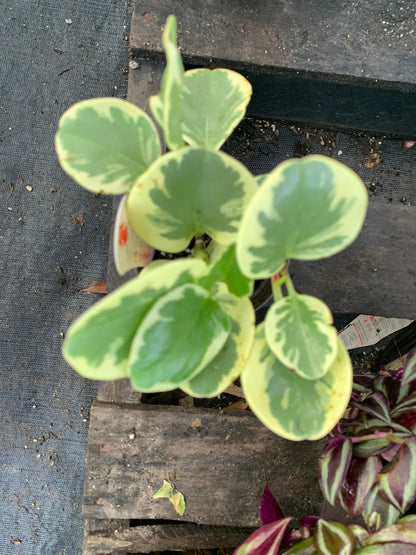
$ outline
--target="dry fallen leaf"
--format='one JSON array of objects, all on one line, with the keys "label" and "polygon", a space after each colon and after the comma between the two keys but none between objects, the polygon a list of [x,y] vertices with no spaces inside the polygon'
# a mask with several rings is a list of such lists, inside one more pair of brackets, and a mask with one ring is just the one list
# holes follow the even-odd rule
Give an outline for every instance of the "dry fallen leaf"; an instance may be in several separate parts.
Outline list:
[{"label": "dry fallen leaf", "polygon": [[201,427],[201,422],[200,418],[196,418],[192,423],[191,427],[193,428],[197,428]]},{"label": "dry fallen leaf", "polygon": [[381,160],[380,156],[375,152],[371,150],[367,159],[364,165],[367,169],[372,169],[379,164],[380,164]]},{"label": "dry fallen leaf", "polygon": [[181,516],[185,513],[185,502],[183,494],[177,490],[171,482],[164,480],[163,485],[153,496],[154,499],[159,498],[168,498],[174,506],[176,512]]},{"label": "dry fallen leaf", "polygon": [[107,294],[108,292],[106,289],[106,281],[94,281],[86,288],[81,290],[84,292],[91,294]]},{"label": "dry fallen leaf", "polygon": [[239,399],[239,400],[233,403],[225,408],[224,411],[242,411],[246,410],[248,406],[247,402],[243,399]]}]

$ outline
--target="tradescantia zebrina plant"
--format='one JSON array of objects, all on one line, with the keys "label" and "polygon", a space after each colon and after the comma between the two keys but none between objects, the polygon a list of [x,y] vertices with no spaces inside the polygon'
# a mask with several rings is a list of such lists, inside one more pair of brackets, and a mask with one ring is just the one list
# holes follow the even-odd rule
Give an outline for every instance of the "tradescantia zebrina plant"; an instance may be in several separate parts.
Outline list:
[{"label": "tradescantia zebrina plant", "polygon": [[[145,393],[179,388],[196,397],[215,397],[239,376],[251,409],[268,427],[284,437],[295,440],[322,438],[338,421],[351,395],[352,371],[348,354],[338,339],[328,307],[318,299],[296,293],[287,270],[287,259],[315,260],[339,252],[357,237],[365,217],[367,202],[366,189],[357,175],[340,163],[320,155],[285,162],[265,176],[255,177],[237,160],[219,150],[244,115],[251,95],[251,85],[242,75],[226,69],[193,69],[185,72],[176,44],[176,20],[170,15],[163,34],[167,63],[159,94],[150,98],[150,110],[163,132],[168,152],[162,155],[158,133],[152,120],[138,107],[119,99],[107,98],[84,101],[74,105],[62,116],[55,146],[63,169],[84,187],[95,193],[125,194],[129,229],[154,249],[177,254],[193,244],[191,257],[151,263],[135,278],[97,303],[70,326],[63,348],[64,357],[82,376],[105,381],[129,376],[133,387]],[[255,330],[255,315],[250,299],[255,279],[272,279],[275,301],[264,323]]]}]

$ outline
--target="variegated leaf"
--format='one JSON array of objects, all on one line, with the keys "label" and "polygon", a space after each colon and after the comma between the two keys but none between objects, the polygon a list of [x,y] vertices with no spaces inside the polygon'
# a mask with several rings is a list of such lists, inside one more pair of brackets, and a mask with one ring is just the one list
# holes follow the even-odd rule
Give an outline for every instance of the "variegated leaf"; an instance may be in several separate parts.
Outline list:
[{"label": "variegated leaf", "polygon": [[127,206],[129,219],[137,234],[154,247],[167,252],[179,252],[186,248],[194,235],[205,232],[221,245],[227,245],[235,242],[238,226],[245,208],[257,188],[253,177],[243,165],[231,157],[221,152],[213,152],[196,148],[186,148],[168,154],[160,158],[135,184],[128,197]]},{"label": "variegated leaf", "polygon": [[204,147],[211,150],[219,149],[243,117],[252,93],[252,87],[248,80],[238,73],[227,69],[218,68],[213,70],[203,68],[188,70],[184,76],[182,95],[182,109],[181,126],[183,139],[191,146]]},{"label": "variegated leaf", "polygon": [[171,289],[198,278],[206,271],[207,266],[203,261],[192,259],[180,259],[169,263],[168,269],[163,266],[130,281],[105,297],[84,313],[72,324],[67,333],[63,348],[63,356],[71,366],[84,377],[97,380],[111,380],[127,376],[127,364],[131,343],[141,322],[152,304]]},{"label": "variegated leaf", "polygon": [[187,382],[180,384],[180,388],[193,397],[214,397],[223,391],[239,376],[247,361],[254,338],[255,324],[255,315],[253,307],[248,298],[238,298],[227,293],[212,296],[220,305],[224,312],[229,317],[231,324],[231,331],[224,345],[215,357],[197,375]]},{"label": "variegated leaf", "polygon": [[162,80],[161,90],[159,94],[149,98],[149,104],[152,112],[155,118],[164,131],[165,139],[167,145],[169,149],[173,150],[184,146],[181,129],[181,97],[183,85],[184,71],[182,60],[177,48],[176,41],[176,20],[174,16],[170,15],[167,20],[162,40],[166,55],[167,63]]},{"label": "variegated leaf", "polygon": [[130,224],[127,216],[126,207],[126,203],[127,195],[124,195],[120,201],[114,224],[113,247],[114,264],[117,271],[120,275],[123,275],[132,269],[145,266],[150,263],[154,255],[154,249],[144,241],[135,233]]},{"label": "variegated leaf", "polygon": [[217,244],[211,256],[212,261],[207,275],[200,280],[200,285],[207,288],[211,288],[218,281],[226,283],[228,288],[229,292],[238,297],[249,296],[253,293],[253,287],[254,283],[252,279],[248,278],[242,274],[237,263],[235,252],[235,244],[232,244],[227,247],[223,247]]},{"label": "variegated leaf", "polygon": [[304,158],[285,161],[274,169],[259,188],[243,218],[237,244],[237,259],[244,274],[257,279],[269,277],[281,270],[287,259],[313,260],[329,256],[339,252],[356,239],[364,221],[368,201],[366,189],[359,177],[351,170],[339,162],[321,155],[311,155]]},{"label": "variegated leaf", "polygon": [[264,526],[263,526],[251,534],[240,547],[234,551],[233,555],[278,555],[281,543],[292,517],[288,517]]},{"label": "variegated leaf", "polygon": [[350,398],[352,386],[352,367],[348,354],[340,340],[338,342],[338,351],[335,361],[323,378],[313,381],[304,379],[283,365],[273,354],[266,342],[263,324],[257,328],[256,336],[248,362],[241,375],[241,380],[246,399],[251,409],[264,424],[277,434],[287,439],[298,441],[306,439],[313,440],[322,438],[334,427],[343,414]]},{"label": "variegated leaf", "polygon": [[372,456],[364,459],[353,459],[351,463],[346,476],[339,493],[338,500],[345,511],[350,514],[356,516],[361,514],[367,494],[377,479],[377,474],[382,470],[382,464],[380,458],[376,456]]},{"label": "variegated leaf", "polygon": [[356,457],[365,458],[378,455],[384,451],[389,447],[390,443],[389,439],[384,439],[372,439],[358,443],[354,445],[354,456]]},{"label": "variegated leaf", "polygon": [[404,370],[401,382],[401,387],[399,395],[399,400],[403,399],[406,396],[413,390],[415,386],[416,376],[416,354],[413,349],[409,354],[406,361]]},{"label": "variegated leaf", "polygon": [[320,555],[350,555],[354,552],[355,542],[354,534],[345,526],[337,522],[327,521],[323,519],[319,519],[317,526],[317,529],[313,539],[313,541],[315,548]]},{"label": "variegated leaf", "polygon": [[324,376],[334,360],[337,353],[338,344],[337,331],[332,325],[333,320],[331,312],[323,302],[313,296],[293,294],[283,298],[271,306],[265,318],[265,331],[267,343],[276,356],[284,365],[293,370],[302,377],[306,379],[315,380]]},{"label": "variegated leaf", "polygon": [[379,529],[392,524],[397,520],[400,515],[400,511],[382,496],[380,495],[379,486],[376,482],[368,493],[364,505],[362,515],[367,526],[370,530],[375,531],[379,530]]},{"label": "variegated leaf", "polygon": [[321,489],[327,501],[334,506],[339,491],[347,475],[352,456],[352,450],[353,448],[351,440],[347,438],[339,438],[342,440],[336,443],[332,448],[324,451],[319,460],[320,474],[320,481]]},{"label": "variegated leaf", "polygon": [[380,420],[389,426],[392,424],[388,402],[384,394],[380,391],[375,391],[368,396],[364,401],[360,402],[354,402],[351,404],[367,414]]},{"label": "variegated leaf", "polygon": [[285,549],[280,553],[283,555],[318,555],[313,544],[313,537],[308,538],[294,544],[291,548]]},{"label": "variegated leaf", "polygon": [[354,552],[354,555],[414,555],[416,549],[411,544],[407,544],[399,542],[389,543],[391,542],[383,544],[377,544],[369,546],[366,546]]},{"label": "variegated leaf", "polygon": [[412,441],[406,441],[400,448],[393,459],[392,462],[385,466],[378,476],[379,492],[384,497],[403,514],[409,508],[416,498],[416,443]]},{"label": "variegated leaf", "polygon": [[[127,371],[134,389],[145,392],[167,391],[177,388],[183,382],[189,380],[205,367],[219,352],[229,336],[231,327],[229,318],[217,302],[213,300],[205,289],[193,284],[186,284],[172,290],[155,302],[144,318],[132,342]],[[151,278],[154,272],[148,274]]]},{"label": "variegated leaf", "polygon": [[[414,518],[409,520],[403,519],[398,520],[395,524],[386,527],[371,535],[366,538],[365,543],[367,545],[371,545],[392,542],[400,542],[416,546],[416,522]],[[416,552],[416,548],[414,547],[415,552]]]},{"label": "variegated leaf", "polygon": [[78,102],[65,112],[61,118],[56,139],[56,149],[62,168],[83,187],[95,193],[110,194],[121,194],[129,191],[137,179],[161,154],[160,142],[155,126],[151,120],[142,110],[130,103],[116,98],[99,98]]}]

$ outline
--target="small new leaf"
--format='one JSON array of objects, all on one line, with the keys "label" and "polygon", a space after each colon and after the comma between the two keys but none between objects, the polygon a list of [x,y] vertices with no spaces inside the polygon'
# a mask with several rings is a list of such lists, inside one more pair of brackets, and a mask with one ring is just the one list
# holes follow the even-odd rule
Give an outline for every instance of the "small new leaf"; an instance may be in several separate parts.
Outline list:
[{"label": "small new leaf", "polygon": [[185,509],[185,500],[183,494],[177,490],[173,484],[170,481],[164,480],[163,486],[155,493],[153,497],[154,499],[161,498],[168,498],[174,506],[176,512],[181,516],[183,516]]}]

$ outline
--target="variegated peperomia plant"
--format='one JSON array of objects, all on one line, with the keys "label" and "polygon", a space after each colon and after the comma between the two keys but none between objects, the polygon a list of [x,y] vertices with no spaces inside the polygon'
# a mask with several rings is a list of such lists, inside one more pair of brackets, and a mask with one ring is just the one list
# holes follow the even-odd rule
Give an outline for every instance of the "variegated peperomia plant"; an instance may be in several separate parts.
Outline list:
[{"label": "variegated peperomia plant", "polygon": [[[150,110],[163,132],[169,152],[163,154],[157,130],[147,113],[122,99],[109,98],[81,101],[70,108],[61,118],[55,146],[63,169],[84,187],[95,193],[127,194],[128,231],[143,239],[143,260],[148,257],[151,248],[176,254],[194,244],[192,256],[176,260],[152,262],[135,278],[97,303],[70,326],[63,348],[65,359],[82,375],[92,379],[107,380],[129,377],[134,388],[145,393],[179,388],[196,397],[216,397],[241,374],[241,382],[250,407],[266,426],[287,439],[297,440],[322,438],[336,425],[348,402],[352,385],[351,360],[333,328],[331,311],[322,301],[296,292],[287,270],[287,259],[315,260],[340,252],[356,238],[364,221],[367,205],[367,190],[357,175],[339,162],[319,155],[284,162],[266,176],[254,177],[240,162],[219,150],[244,115],[251,96],[251,84],[238,73],[225,69],[193,69],[185,72],[176,44],[176,20],[170,15],[163,36],[167,62],[159,94],[150,98]],[[255,279],[272,279],[275,300],[264,322],[255,331],[255,315],[250,299]]]},{"label": "variegated peperomia plant", "polygon": [[332,432],[320,459],[319,471],[321,488],[326,500],[332,505],[340,505],[348,516],[360,517],[360,524],[347,524],[312,516],[299,519],[300,529],[290,529],[292,517],[286,517],[266,484],[260,505],[260,516],[263,526],[257,530],[235,551],[233,555],[278,555],[387,554],[404,554],[413,555],[416,551],[416,515],[406,515],[416,498],[416,354],[412,353],[408,357],[403,370],[387,372],[383,369],[378,376],[360,375],[355,377],[350,411],[346,419],[341,420],[336,431]]}]

